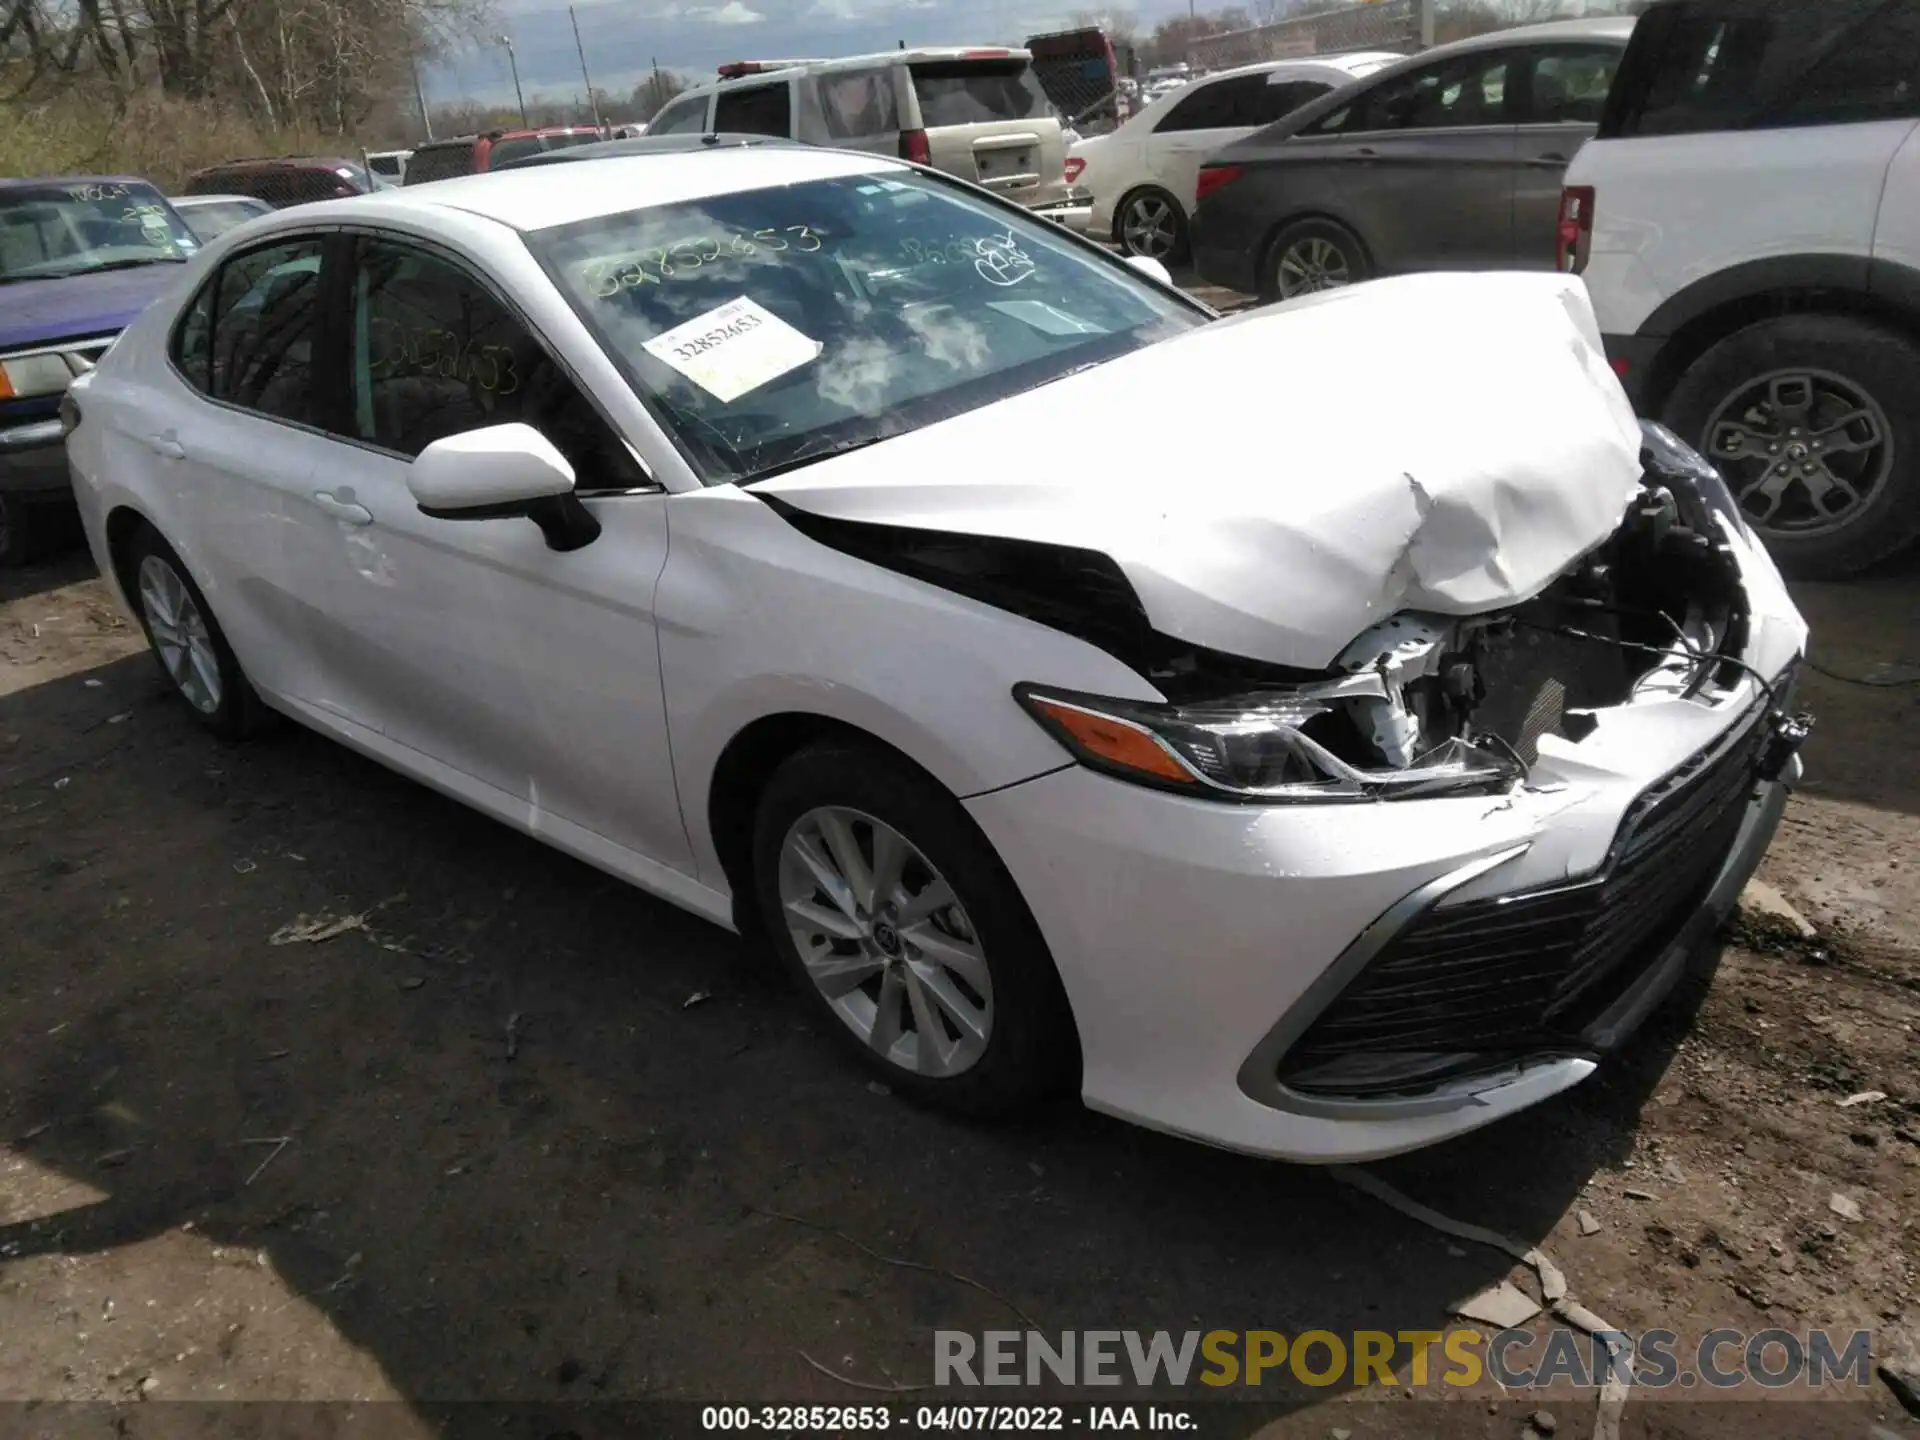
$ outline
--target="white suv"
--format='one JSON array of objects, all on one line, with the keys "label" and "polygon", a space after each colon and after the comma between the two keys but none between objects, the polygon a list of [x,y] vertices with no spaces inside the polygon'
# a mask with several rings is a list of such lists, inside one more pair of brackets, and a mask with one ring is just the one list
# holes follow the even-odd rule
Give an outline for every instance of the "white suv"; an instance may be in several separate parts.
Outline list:
[{"label": "white suv", "polygon": [[1920,536],[1920,134],[1920,0],[1658,0],[1642,17],[1615,81],[1598,135],[1578,153],[1566,176],[1560,224],[1561,267],[1585,275],[1613,365],[1643,412],[1660,417],[1721,467],[1747,516],[1783,565],[1802,575],[1848,575],[1896,552]]}]

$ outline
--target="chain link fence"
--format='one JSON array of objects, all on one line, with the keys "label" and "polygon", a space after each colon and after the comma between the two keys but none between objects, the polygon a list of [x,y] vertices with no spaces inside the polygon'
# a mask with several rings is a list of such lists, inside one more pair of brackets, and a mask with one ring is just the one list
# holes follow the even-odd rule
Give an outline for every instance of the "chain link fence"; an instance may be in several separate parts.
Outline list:
[{"label": "chain link fence", "polygon": [[1098,30],[1084,30],[1029,37],[1024,43],[1033,55],[1033,70],[1046,95],[1064,123],[1084,135],[1108,132],[1129,117],[1127,89],[1131,86],[1121,80],[1135,68],[1132,46],[1114,43]]},{"label": "chain link fence", "polygon": [[1416,0],[1373,0],[1343,9],[1197,38],[1187,45],[1188,64],[1210,71],[1282,59],[1357,50],[1391,50],[1410,53],[1420,45],[1420,19]]}]

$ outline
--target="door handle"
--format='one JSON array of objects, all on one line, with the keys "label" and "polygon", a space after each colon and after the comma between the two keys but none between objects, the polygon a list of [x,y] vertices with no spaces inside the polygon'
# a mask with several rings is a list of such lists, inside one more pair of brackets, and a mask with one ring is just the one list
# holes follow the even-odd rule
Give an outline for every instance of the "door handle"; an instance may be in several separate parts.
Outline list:
[{"label": "door handle", "polygon": [[1371,147],[1361,147],[1354,152],[1356,157],[1360,159],[1369,160],[1377,158],[1378,151]]},{"label": "door handle", "polygon": [[330,492],[320,491],[313,494],[313,502],[322,512],[345,523],[357,526],[372,524],[374,516],[366,507],[354,502],[340,499]]},{"label": "door handle", "polygon": [[1567,157],[1558,153],[1548,152],[1532,158],[1530,163],[1540,166],[1566,167],[1570,162]]},{"label": "door handle", "polygon": [[174,432],[169,431],[157,436],[149,437],[146,442],[148,446],[156,455],[166,459],[179,460],[186,458],[186,451]]}]

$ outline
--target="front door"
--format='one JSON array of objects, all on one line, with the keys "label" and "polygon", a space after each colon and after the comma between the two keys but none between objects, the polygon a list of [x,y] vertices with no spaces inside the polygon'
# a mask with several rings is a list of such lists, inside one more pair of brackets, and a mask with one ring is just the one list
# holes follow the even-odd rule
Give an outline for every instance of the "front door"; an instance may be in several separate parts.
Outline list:
[{"label": "front door", "polygon": [[1331,113],[1304,135],[1337,134],[1346,142],[1341,152],[1346,206],[1381,269],[1389,272],[1502,268],[1512,263],[1516,129],[1507,116],[1518,53],[1502,50],[1445,59],[1381,82],[1345,109]]},{"label": "front door", "polygon": [[[536,832],[552,817],[578,825],[662,864],[691,873],[692,863],[673,784],[652,602],[667,550],[666,495],[652,488],[633,455],[539,340],[457,257],[396,239],[359,239],[349,285],[348,430],[336,472],[358,514],[341,522],[331,593],[360,653],[352,671],[360,723],[524,806],[523,823]],[[573,464],[581,495],[604,528],[599,538],[579,551],[558,554],[525,519],[447,520],[423,516],[407,488],[411,459],[435,439],[510,421],[539,428]]]}]

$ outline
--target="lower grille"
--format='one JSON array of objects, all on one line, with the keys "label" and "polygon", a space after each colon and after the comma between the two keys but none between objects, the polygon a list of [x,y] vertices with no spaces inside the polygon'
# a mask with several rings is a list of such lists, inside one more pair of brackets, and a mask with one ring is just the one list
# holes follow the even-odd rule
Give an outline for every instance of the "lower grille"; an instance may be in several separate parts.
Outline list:
[{"label": "lower grille", "polygon": [[1641,795],[1627,814],[1599,876],[1579,883],[1428,910],[1400,931],[1299,1037],[1280,1060],[1278,1079],[1299,1093],[1356,1097],[1421,1090],[1455,1076],[1488,1070],[1522,1057],[1594,1050],[1592,1030],[1674,941],[1705,900],[1737,837],[1756,780],[1756,765],[1770,733],[1762,706],[1717,743]]}]

